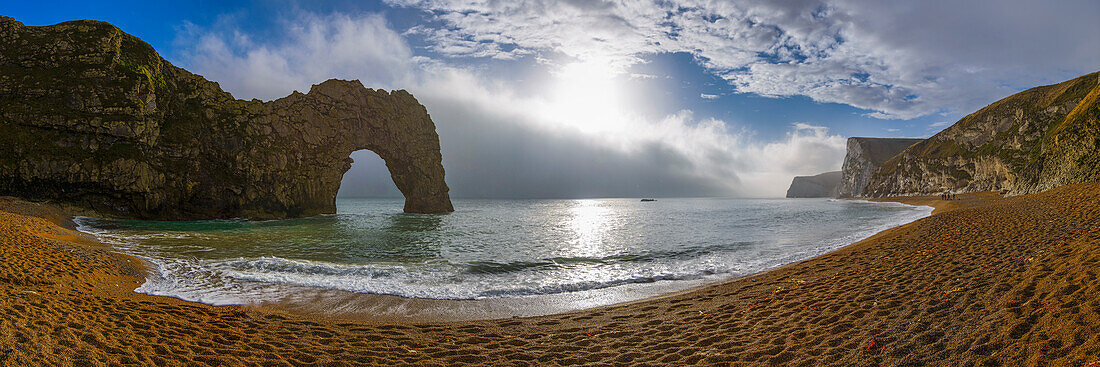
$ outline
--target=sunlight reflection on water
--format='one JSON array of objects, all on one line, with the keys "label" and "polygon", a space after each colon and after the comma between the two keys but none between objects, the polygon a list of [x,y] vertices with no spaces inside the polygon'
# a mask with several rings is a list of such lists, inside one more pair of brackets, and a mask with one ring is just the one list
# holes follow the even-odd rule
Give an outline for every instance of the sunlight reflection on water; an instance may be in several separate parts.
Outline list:
[{"label": "sunlight reflection on water", "polygon": [[400,200],[372,199],[341,199],[338,203],[340,214],[281,221],[230,221],[158,222],[80,219],[81,229],[98,234],[120,251],[150,259],[157,271],[138,291],[217,304],[248,303],[277,296],[287,285],[422,298],[471,299],[575,292],[632,284],[725,279],[802,259],[848,244],[885,228],[928,215],[926,208],[848,201],[806,200],[665,199],[646,203],[632,199],[544,200],[455,200],[456,213],[444,215],[402,214]]}]

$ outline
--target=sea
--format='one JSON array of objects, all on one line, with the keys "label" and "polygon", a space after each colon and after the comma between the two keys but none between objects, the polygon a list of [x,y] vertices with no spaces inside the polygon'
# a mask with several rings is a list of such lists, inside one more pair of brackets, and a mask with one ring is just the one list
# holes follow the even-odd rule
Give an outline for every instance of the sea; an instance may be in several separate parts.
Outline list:
[{"label": "sea", "polygon": [[286,297],[286,293],[317,289],[428,299],[462,300],[523,297],[606,290],[642,284],[658,284],[664,293],[755,273],[829,252],[886,229],[930,215],[932,208],[890,203],[828,199],[664,198],[649,202],[630,199],[540,200],[454,199],[455,212],[446,214],[403,214],[401,199],[337,199],[337,214],[287,220],[142,221],[78,217],[79,229],[111,245],[115,251],[143,258],[151,264],[147,281],[135,291],[215,305],[254,304]]}]

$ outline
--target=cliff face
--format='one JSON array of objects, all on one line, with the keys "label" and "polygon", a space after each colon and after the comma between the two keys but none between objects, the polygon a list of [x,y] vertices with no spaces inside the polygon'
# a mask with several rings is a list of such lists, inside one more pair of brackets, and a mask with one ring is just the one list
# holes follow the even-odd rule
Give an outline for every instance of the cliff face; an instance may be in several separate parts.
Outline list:
[{"label": "cliff face", "polygon": [[807,198],[836,197],[842,178],[842,171],[835,171],[820,174],[813,176],[796,176],[793,180],[786,194],[786,198]]},{"label": "cliff face", "polygon": [[842,169],[843,178],[837,196],[842,198],[863,197],[865,189],[873,171],[885,162],[912,145],[922,141],[921,139],[874,138],[857,137],[852,137],[847,140],[847,150]]},{"label": "cliff face", "polygon": [[212,82],[167,63],[148,44],[105,22],[76,21],[43,27],[27,27],[11,18],[0,17],[0,194],[52,200],[91,208],[105,214],[145,219],[288,218],[335,212],[335,199],[343,174],[350,168],[352,151],[368,148],[384,159],[395,183],[406,197],[405,212],[452,212],[434,124],[423,106],[408,92],[365,89],[358,81],[330,80],[312,87],[308,94],[297,93],[271,102],[237,100]]},{"label": "cliff face", "polygon": [[867,186],[867,196],[924,195],[945,192],[1007,191],[1012,194],[1036,193],[1061,185],[1100,180],[1100,156],[1097,149],[1100,144],[1100,71],[1054,85],[1033,88],[1005,98],[961,119],[952,126],[928,139],[909,148],[883,165],[872,177]]}]

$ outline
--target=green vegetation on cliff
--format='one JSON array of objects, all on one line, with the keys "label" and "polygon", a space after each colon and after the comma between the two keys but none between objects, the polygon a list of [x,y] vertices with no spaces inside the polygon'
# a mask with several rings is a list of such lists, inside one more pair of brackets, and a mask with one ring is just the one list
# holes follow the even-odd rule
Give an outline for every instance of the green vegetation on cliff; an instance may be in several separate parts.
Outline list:
[{"label": "green vegetation on cliff", "polygon": [[1013,194],[1033,193],[1068,184],[1100,180],[1100,156],[1096,149],[1100,138],[1097,121],[1100,111],[1100,71],[1054,85],[1033,88],[1005,98],[961,119],[952,126],[893,157],[872,173],[866,192],[868,196],[883,196],[929,194],[944,192],[1007,191]]}]

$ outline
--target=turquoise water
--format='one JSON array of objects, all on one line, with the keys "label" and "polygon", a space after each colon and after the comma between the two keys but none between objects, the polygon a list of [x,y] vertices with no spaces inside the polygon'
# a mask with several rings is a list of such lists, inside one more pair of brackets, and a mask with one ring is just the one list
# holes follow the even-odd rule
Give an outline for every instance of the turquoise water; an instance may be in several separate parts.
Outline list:
[{"label": "turquoise water", "polygon": [[339,199],[338,214],[282,221],[247,221],[239,220],[168,222],[77,218],[82,229],[113,245],[117,251],[145,258],[154,264],[155,271],[137,291],[218,305],[252,303],[272,299],[301,287],[434,299],[478,299],[578,292],[640,283],[694,284],[748,274],[811,257],[854,242],[881,230],[929,215],[931,208],[867,202],[820,199],[660,199],[654,203],[631,199],[575,200],[454,200],[456,212],[442,215],[402,214],[402,200],[381,199]]}]

